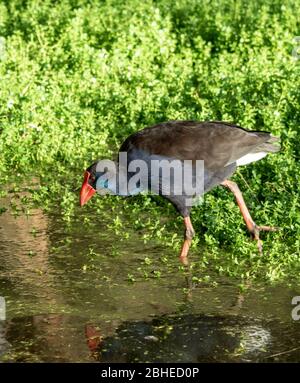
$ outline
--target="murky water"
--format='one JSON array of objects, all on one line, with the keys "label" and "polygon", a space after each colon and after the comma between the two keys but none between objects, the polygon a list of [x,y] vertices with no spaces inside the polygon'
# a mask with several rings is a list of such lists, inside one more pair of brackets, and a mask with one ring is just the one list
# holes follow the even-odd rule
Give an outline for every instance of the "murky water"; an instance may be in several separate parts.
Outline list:
[{"label": "murky water", "polygon": [[[154,243],[143,245],[139,234],[131,230],[128,222],[129,240],[122,240],[107,230],[105,221],[99,216],[93,216],[93,224],[83,225],[85,212],[78,209],[77,219],[66,227],[58,211],[46,214],[37,208],[27,216],[23,214],[15,217],[8,211],[0,215],[0,295],[6,300],[6,320],[0,320],[0,361],[103,361],[108,362],[131,361],[189,361],[193,362],[210,361],[289,361],[298,362],[300,358],[300,321],[294,321],[291,316],[293,296],[300,295],[300,289],[283,286],[251,286],[242,296],[233,280],[218,279],[214,274],[210,277],[219,284],[200,284],[191,289],[190,275],[178,270],[177,254]],[[165,264],[161,260],[163,254],[170,260]],[[2,205],[9,202],[8,197],[2,201]],[[151,261],[145,262],[147,256]]]}]

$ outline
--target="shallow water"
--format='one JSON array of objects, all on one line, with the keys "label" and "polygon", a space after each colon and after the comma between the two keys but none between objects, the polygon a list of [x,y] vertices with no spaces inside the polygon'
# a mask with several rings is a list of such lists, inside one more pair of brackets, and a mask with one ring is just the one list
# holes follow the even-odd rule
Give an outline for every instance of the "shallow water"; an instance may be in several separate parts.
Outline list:
[{"label": "shallow water", "polygon": [[[65,225],[58,212],[43,213],[41,209],[33,209],[29,215],[21,214],[13,216],[10,210],[0,215],[0,295],[6,299],[6,320],[0,320],[0,360],[29,362],[36,361],[130,361],[190,361],[194,362],[209,361],[289,361],[298,362],[300,358],[300,322],[292,319],[292,298],[300,294],[298,287],[253,285],[242,294],[234,280],[219,278],[211,273],[210,280],[218,283],[202,283],[192,286],[190,274],[178,270],[177,254],[153,242],[143,246],[139,233],[133,231],[128,223],[129,240],[124,240],[108,231],[105,220],[98,216],[93,216],[92,224],[84,225],[84,217],[88,212],[79,209],[71,225]],[[5,197],[0,203],[8,206],[10,197]],[[168,262],[161,262],[161,255],[167,256]],[[145,262],[145,256],[152,262]]]}]

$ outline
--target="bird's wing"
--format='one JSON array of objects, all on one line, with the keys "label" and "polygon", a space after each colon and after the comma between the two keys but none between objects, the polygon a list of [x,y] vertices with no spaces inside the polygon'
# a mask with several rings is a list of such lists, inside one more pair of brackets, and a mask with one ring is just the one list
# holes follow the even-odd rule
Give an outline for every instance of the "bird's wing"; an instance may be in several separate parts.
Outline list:
[{"label": "bird's wing", "polygon": [[213,122],[181,121],[170,121],[150,127],[144,129],[128,137],[122,145],[119,151],[125,151],[129,152],[138,149],[143,150],[149,153],[182,160],[204,160],[206,168],[215,169],[219,169],[236,161],[247,154],[255,151],[260,145],[268,142],[273,137],[267,132],[262,132],[248,131],[238,126],[231,124],[217,121]]}]

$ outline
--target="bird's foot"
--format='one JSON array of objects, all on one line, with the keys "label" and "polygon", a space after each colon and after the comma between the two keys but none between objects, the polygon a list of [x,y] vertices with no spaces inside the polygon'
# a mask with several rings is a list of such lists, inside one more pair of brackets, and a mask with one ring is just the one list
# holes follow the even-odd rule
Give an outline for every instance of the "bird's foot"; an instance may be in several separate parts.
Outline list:
[{"label": "bird's foot", "polygon": [[187,255],[184,255],[180,254],[179,259],[181,263],[185,266],[189,266],[189,261]]},{"label": "bird's foot", "polygon": [[251,228],[250,232],[253,238],[253,239],[257,241],[257,245],[259,253],[262,255],[263,251],[263,246],[262,241],[259,236],[261,231],[277,231],[281,229],[279,227],[265,226],[259,226],[254,223],[252,228]]},{"label": "bird's foot", "polygon": [[184,266],[188,266],[189,264],[188,257],[188,253],[191,242],[191,240],[187,239],[185,239],[185,240],[182,247],[179,258],[180,261]]}]

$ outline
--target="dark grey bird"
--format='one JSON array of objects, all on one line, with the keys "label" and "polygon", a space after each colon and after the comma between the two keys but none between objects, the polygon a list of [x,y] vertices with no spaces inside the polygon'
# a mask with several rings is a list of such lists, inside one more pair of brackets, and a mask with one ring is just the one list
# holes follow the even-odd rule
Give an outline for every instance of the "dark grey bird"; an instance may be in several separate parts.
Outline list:
[{"label": "dark grey bird", "polygon": [[[261,159],[269,153],[274,153],[280,150],[279,138],[264,131],[251,131],[230,123],[215,121],[208,122],[188,121],[171,121],[151,126],[132,134],[124,141],[119,150],[119,158],[114,169],[107,167],[107,162],[98,161],[93,164],[85,171],[84,178],[80,194],[80,203],[82,207],[97,190],[101,194],[106,190],[112,194],[128,196],[137,194],[149,189],[169,200],[183,217],[185,226],[184,242],[180,254],[180,260],[187,265],[187,257],[190,245],[195,232],[190,219],[190,211],[197,198],[220,184],[233,192],[248,229],[258,245],[259,251],[262,252],[262,244],[259,235],[260,231],[273,231],[278,228],[266,226],[258,226],[253,220],[244,201],[242,194],[236,183],[228,179],[233,175],[238,166],[242,166]],[[198,179],[203,188],[198,189],[194,188],[189,194],[181,184],[185,182],[182,177],[175,176],[175,169],[171,169],[167,178],[162,169],[156,166],[163,161],[168,162],[175,161],[181,170],[190,169],[192,175],[190,180],[193,186]],[[197,165],[199,161],[204,165],[201,173],[197,172]],[[126,162],[121,164],[119,159],[126,154]],[[146,165],[143,170],[139,164]],[[157,176],[154,183],[154,171]],[[137,162],[140,168],[134,166]],[[147,173],[145,177],[145,169],[147,169]],[[151,166],[155,163],[156,167]]]}]

